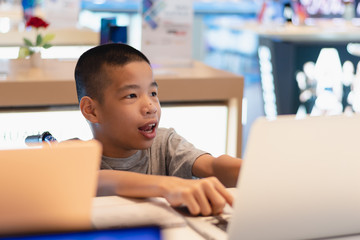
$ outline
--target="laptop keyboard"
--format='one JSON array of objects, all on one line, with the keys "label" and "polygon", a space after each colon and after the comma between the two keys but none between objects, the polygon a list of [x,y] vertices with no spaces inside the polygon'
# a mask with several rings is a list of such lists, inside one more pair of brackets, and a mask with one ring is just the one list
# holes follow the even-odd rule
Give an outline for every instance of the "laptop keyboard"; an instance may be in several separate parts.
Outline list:
[{"label": "laptop keyboard", "polygon": [[217,216],[202,217],[203,220],[212,224],[225,232],[227,231],[228,221],[229,223],[230,217],[229,215],[215,215]]},{"label": "laptop keyboard", "polygon": [[219,216],[214,216],[214,219],[218,222],[212,223],[216,226],[222,230],[226,232],[227,230],[228,223],[228,219],[223,218],[225,217]]}]

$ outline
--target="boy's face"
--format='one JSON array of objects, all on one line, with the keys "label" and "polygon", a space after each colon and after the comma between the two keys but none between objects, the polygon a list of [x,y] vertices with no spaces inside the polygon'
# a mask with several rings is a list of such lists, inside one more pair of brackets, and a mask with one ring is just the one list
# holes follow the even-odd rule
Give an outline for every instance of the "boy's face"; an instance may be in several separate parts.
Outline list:
[{"label": "boy's face", "polygon": [[126,157],[130,156],[140,149],[145,149],[151,146],[156,135],[157,130],[161,114],[161,109],[157,94],[158,90],[157,85],[153,78],[153,74],[150,66],[145,61],[139,62],[132,62],[122,67],[116,66],[105,66],[106,77],[111,83],[104,91],[102,104],[97,103],[97,112],[98,123],[95,127],[95,137],[103,143],[103,155],[110,157]]}]

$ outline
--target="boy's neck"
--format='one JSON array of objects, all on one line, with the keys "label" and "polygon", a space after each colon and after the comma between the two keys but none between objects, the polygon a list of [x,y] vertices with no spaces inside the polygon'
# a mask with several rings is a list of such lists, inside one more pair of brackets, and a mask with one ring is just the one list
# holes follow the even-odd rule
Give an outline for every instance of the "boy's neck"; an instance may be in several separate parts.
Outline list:
[{"label": "boy's neck", "polygon": [[104,149],[103,154],[104,157],[113,158],[126,158],[130,157],[134,155],[141,150],[134,150],[123,152],[109,152]]}]

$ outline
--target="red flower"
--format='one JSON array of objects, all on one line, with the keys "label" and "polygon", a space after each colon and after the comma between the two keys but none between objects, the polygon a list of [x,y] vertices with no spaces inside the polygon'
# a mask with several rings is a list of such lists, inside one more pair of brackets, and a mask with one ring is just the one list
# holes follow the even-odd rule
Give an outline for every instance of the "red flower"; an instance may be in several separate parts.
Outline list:
[{"label": "red flower", "polygon": [[38,28],[42,28],[40,27],[47,28],[49,24],[50,23],[45,22],[45,21],[38,17],[31,17],[26,23],[26,27],[33,26],[31,27]]}]

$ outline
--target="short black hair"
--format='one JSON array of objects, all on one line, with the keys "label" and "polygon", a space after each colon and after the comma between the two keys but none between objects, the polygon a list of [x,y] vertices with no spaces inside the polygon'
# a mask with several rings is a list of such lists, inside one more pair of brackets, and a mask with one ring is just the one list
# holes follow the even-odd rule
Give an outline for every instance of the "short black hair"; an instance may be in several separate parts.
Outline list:
[{"label": "short black hair", "polygon": [[78,99],[79,103],[82,97],[87,96],[102,102],[104,89],[111,83],[106,78],[102,71],[103,71],[105,66],[123,66],[129,63],[139,61],[146,61],[150,66],[150,62],[146,56],[138,50],[126,44],[118,43],[109,43],[107,44],[99,45],[88,50],[81,55],[77,62],[74,75],[75,75],[76,87]]}]

